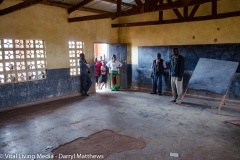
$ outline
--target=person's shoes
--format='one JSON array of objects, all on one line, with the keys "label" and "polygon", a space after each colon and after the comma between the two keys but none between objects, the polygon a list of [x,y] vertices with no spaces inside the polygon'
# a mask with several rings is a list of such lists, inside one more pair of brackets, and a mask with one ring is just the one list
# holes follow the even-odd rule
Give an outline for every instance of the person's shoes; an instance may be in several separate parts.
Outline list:
[{"label": "person's shoes", "polygon": [[177,100],[175,103],[179,105],[181,104],[180,101],[181,100]]},{"label": "person's shoes", "polygon": [[176,99],[172,99],[168,102],[176,102]]},{"label": "person's shoes", "polygon": [[149,94],[156,94],[156,92],[152,92]]},{"label": "person's shoes", "polygon": [[157,94],[160,96],[162,96],[162,93]]},{"label": "person's shoes", "polygon": [[84,92],[86,91],[82,91],[82,95],[85,96],[86,96],[88,95]]},{"label": "person's shoes", "polygon": [[85,93],[86,96],[89,96],[89,94]]}]

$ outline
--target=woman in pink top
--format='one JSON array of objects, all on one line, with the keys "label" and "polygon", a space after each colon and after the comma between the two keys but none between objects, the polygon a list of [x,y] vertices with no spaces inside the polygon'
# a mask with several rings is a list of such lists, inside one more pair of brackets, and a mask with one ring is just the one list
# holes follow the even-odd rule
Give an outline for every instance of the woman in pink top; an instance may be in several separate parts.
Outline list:
[{"label": "woman in pink top", "polygon": [[106,81],[107,70],[106,65],[104,61],[102,61],[102,65],[100,69],[101,73],[99,82],[100,84],[100,89],[103,89],[101,88],[105,85]]}]

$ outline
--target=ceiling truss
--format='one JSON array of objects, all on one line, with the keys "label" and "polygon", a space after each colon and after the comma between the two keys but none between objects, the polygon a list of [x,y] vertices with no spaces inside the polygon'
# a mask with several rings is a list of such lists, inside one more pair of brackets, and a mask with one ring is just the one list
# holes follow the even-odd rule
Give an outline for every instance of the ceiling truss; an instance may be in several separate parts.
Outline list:
[{"label": "ceiling truss", "polygon": [[[199,21],[218,19],[231,17],[240,16],[240,11],[222,13],[218,13],[217,9],[218,1],[220,0],[179,0],[175,1],[171,0],[166,0],[167,2],[163,4],[164,0],[145,0],[145,3],[142,2],[142,0],[135,0],[131,5],[130,3],[122,2],[122,0],[101,0],[97,3],[105,2],[116,5],[115,12],[106,11],[88,7],[84,7],[95,0],[83,0],[76,5],[72,5],[54,2],[50,0],[25,0],[20,3],[4,9],[0,10],[0,16],[2,16],[40,3],[42,4],[65,8],[69,14],[77,10],[90,12],[98,14],[95,15],[78,17],[68,18],[68,22],[76,22],[93,20],[110,18],[114,19],[115,18],[126,16],[135,15],[143,13],[152,12],[158,12],[159,18],[157,21],[149,21],[143,22],[112,24],[112,27],[125,27],[136,26],[151,25],[155,25],[186,22]],[[211,3],[211,11],[212,11],[211,15],[206,16],[202,16],[194,17],[199,7],[205,3]],[[175,19],[164,20],[163,18],[164,10],[172,10],[175,14],[177,18]],[[183,8],[183,14],[178,10]],[[194,6],[192,10],[189,9],[189,6]],[[0,0],[0,5],[3,1],[5,0]],[[122,8],[125,7],[125,9]]]}]

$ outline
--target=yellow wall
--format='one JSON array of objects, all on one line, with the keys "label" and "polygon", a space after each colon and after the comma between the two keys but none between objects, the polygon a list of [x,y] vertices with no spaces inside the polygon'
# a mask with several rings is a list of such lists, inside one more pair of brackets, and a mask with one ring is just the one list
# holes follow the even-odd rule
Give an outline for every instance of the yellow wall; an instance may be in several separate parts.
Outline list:
[{"label": "yellow wall", "polygon": [[[240,34],[239,30],[240,22],[240,17],[233,17],[224,19],[194,22],[171,24],[159,25],[145,26],[129,27],[125,27],[119,28],[119,43],[128,43],[128,63],[134,64],[138,64],[138,46],[150,46],[173,45],[198,44],[232,43],[240,43]],[[128,23],[146,21],[158,21],[158,12],[152,12],[139,15],[132,16],[126,17],[122,17],[119,19],[119,23]],[[219,0],[218,3],[218,13],[230,12],[240,10],[240,3],[236,0],[228,1],[230,0]],[[208,4],[201,5],[197,11],[196,16],[203,16],[211,14],[211,3],[206,3]],[[164,11],[164,19],[176,19],[176,16],[172,10]],[[178,9],[182,13],[183,9]],[[192,7],[190,7],[189,12],[190,13]],[[195,38],[194,40],[193,35]]]},{"label": "yellow wall", "polygon": [[[77,41],[84,41],[84,51],[86,55],[87,61],[93,63],[93,43],[95,42],[118,43],[118,28],[111,28],[111,23],[117,23],[117,20],[113,20],[109,19],[70,23],[68,23],[67,18],[76,16],[92,14],[91,13],[76,11],[69,16],[66,9],[41,4],[37,4],[28,8],[23,9],[0,17],[0,39],[8,38],[15,39],[43,39],[46,43],[47,65],[47,69],[65,68],[69,68],[68,41],[72,40]],[[6,0],[0,5],[0,9],[8,7],[21,2],[17,0]]]},{"label": "yellow wall", "polygon": [[[38,4],[28,8],[5,15],[0,17],[0,38],[25,39],[42,39],[46,41],[47,61],[47,69],[62,68],[69,68],[68,47],[68,41],[72,40],[84,42],[85,52],[88,61],[93,62],[93,42],[120,43],[128,43],[128,63],[133,64],[138,64],[138,46],[174,45],[195,44],[233,43],[240,43],[240,34],[239,30],[240,22],[240,17],[236,17],[217,20],[171,24],[162,25],[144,26],[120,28],[111,28],[111,24],[116,23],[128,23],[146,21],[154,21],[158,20],[158,12],[147,13],[133,16],[124,17],[114,20],[108,19],[80,22],[68,23],[66,18],[92,14],[91,13],[76,11],[69,15],[67,14],[67,10],[62,8]],[[218,13],[221,13],[240,10],[240,5],[239,0],[220,0],[218,3]],[[195,16],[211,15],[211,3],[207,3],[200,6]],[[8,7],[20,2],[22,2],[17,0],[6,0],[0,5],[0,9]],[[176,19],[176,16],[172,10],[164,11],[164,19]],[[189,7],[189,14],[190,12],[193,7]],[[178,9],[182,13],[183,9]]]}]

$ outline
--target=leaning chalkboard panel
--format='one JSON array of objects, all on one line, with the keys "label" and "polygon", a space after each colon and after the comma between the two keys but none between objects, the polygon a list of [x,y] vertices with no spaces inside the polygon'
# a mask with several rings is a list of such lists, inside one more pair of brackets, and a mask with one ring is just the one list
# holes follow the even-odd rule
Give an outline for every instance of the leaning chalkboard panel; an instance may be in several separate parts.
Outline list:
[{"label": "leaning chalkboard panel", "polygon": [[192,77],[191,77],[186,90],[180,102],[181,103],[188,89],[192,89],[196,90],[207,91],[217,94],[223,95],[223,98],[218,110],[219,113],[221,107],[224,102],[228,89],[231,83],[233,77],[236,71],[239,64],[238,62],[227,61],[221,60],[202,58],[200,58],[194,71]]}]

